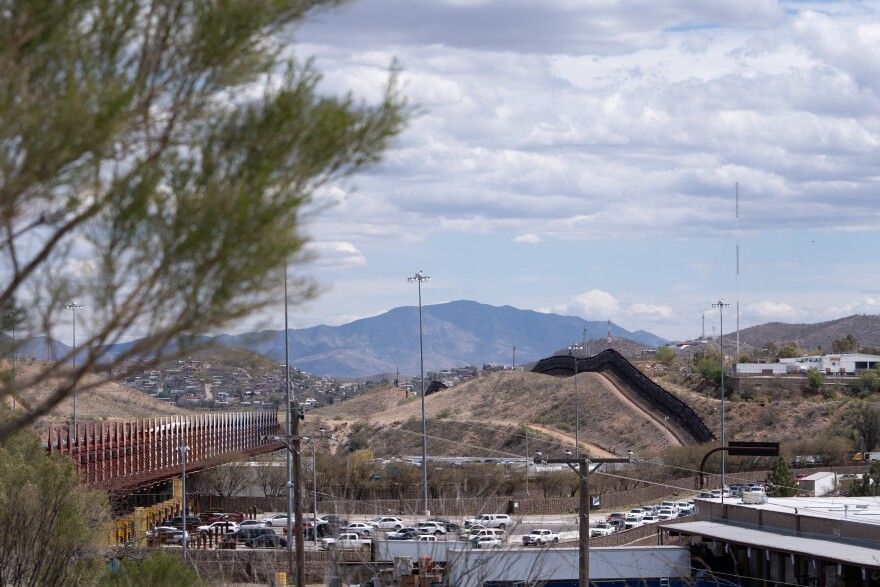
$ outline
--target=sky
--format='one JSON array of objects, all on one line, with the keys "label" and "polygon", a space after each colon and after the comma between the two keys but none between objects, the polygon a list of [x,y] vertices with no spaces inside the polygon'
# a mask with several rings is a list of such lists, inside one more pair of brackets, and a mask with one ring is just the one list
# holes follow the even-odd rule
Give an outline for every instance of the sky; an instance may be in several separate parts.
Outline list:
[{"label": "sky", "polygon": [[432,278],[420,291],[425,306],[460,299],[615,322],[628,330],[644,329],[671,340],[691,339],[720,326],[715,301],[725,300],[724,332],[735,330],[738,298],[740,328],[768,322],[820,322],[850,315],[880,313],[880,202],[878,196],[880,117],[880,1],[779,2],[764,0],[591,0],[360,0],[342,10],[317,15],[292,34],[286,51],[298,59],[311,58],[324,75],[320,90],[374,102],[380,98],[392,62],[401,68],[401,89],[418,113],[376,168],[323,190],[315,203],[323,209],[306,226],[316,260],[291,269],[321,285],[321,296],[290,311],[290,327],[341,324],[419,302],[417,288],[405,279],[421,270]]}]

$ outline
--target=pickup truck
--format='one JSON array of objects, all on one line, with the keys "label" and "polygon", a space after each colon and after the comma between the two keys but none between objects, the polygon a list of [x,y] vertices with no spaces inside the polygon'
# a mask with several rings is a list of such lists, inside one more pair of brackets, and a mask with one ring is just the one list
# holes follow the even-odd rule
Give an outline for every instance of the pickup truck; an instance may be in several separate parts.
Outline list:
[{"label": "pickup truck", "polygon": [[371,544],[371,539],[364,538],[357,534],[353,533],[341,533],[334,537],[323,538],[320,543],[320,547],[325,550],[338,549],[356,549],[369,548]]},{"label": "pickup truck", "polygon": [[550,544],[557,544],[559,541],[559,535],[548,529],[537,529],[530,532],[530,533],[522,537],[523,545],[526,546],[538,546]]},{"label": "pickup truck", "polygon": [[465,527],[469,527],[478,524],[482,525],[487,528],[497,528],[504,529],[512,525],[513,522],[509,515],[503,514],[479,514],[477,517],[470,519],[464,521]]}]

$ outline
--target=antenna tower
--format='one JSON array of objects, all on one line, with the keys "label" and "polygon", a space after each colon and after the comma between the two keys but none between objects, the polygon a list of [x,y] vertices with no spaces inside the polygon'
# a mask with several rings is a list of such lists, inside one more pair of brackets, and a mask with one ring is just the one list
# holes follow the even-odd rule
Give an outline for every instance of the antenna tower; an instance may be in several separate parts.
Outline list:
[{"label": "antenna tower", "polygon": [[740,262],[740,240],[739,217],[739,198],[738,181],[736,184],[736,353],[735,357],[738,362],[740,355],[740,311],[739,288]]}]

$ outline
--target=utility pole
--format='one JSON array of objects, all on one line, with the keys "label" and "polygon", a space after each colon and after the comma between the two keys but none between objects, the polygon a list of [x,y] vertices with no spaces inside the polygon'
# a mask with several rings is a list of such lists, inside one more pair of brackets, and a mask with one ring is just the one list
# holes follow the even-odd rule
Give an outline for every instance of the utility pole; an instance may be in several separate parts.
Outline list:
[{"label": "utility pole", "polygon": [[[578,474],[580,480],[578,521],[579,527],[579,578],[578,583],[579,587],[590,587],[589,554],[590,522],[589,510],[590,506],[589,489],[589,475],[594,472],[604,463],[631,463],[633,459],[633,450],[628,450],[628,458],[599,458],[595,459],[581,458],[571,458],[571,451],[566,451],[567,458],[551,458],[544,460],[542,453],[536,452],[534,458],[536,464],[546,463],[551,464],[565,464]],[[595,468],[590,470],[591,464],[595,464]]]}]

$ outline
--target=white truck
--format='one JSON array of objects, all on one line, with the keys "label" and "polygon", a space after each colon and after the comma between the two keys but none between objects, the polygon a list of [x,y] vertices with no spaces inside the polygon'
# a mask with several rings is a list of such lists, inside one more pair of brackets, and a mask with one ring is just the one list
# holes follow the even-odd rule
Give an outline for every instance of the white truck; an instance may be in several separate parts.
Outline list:
[{"label": "white truck", "polygon": [[522,537],[523,545],[526,546],[541,546],[549,544],[558,544],[559,540],[559,535],[548,529],[535,529]]},{"label": "white truck", "polygon": [[477,517],[465,520],[464,525],[468,527],[479,524],[487,528],[497,528],[504,529],[511,526],[513,522],[509,515],[505,514],[479,514]]},{"label": "white truck", "polygon": [[338,549],[358,550],[364,548],[369,548],[371,544],[371,539],[361,537],[358,533],[351,532],[349,533],[341,533],[333,537],[323,538],[320,543],[320,547],[325,550]]}]

